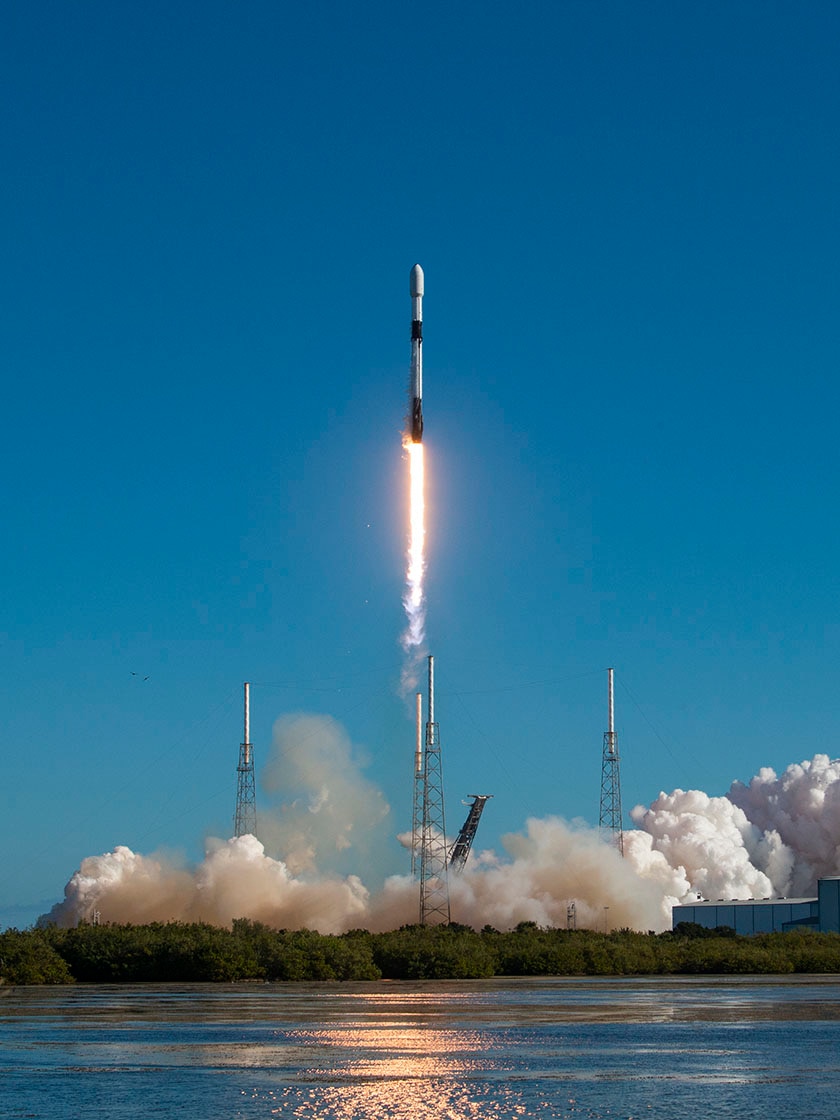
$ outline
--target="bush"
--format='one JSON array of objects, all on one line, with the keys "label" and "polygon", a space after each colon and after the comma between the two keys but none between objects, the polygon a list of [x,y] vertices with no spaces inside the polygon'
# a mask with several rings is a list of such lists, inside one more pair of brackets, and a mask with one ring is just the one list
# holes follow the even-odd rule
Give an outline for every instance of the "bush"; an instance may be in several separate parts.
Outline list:
[{"label": "bush", "polygon": [[293,980],[466,979],[503,975],[528,976],[690,974],[755,974],[805,972],[840,973],[840,935],[805,930],[743,938],[726,928],[711,931],[693,923],[681,923],[674,931],[655,936],[625,929],[606,934],[594,931],[541,928],[532,922],[521,922],[514,930],[500,932],[486,925],[479,934],[465,925],[408,926],[381,935],[358,929],[337,937],[308,930],[277,930],[247,919],[237,919],[230,930],[201,923],[153,923],[145,926],[80,924],[76,929],[12,930],[0,935],[0,981],[18,984],[85,982]]},{"label": "bush", "polygon": [[374,936],[374,961],[384,977],[392,979],[464,979],[490,977],[496,974],[496,958],[488,939],[463,926],[446,926],[426,927],[418,925],[403,927],[399,930]]},{"label": "bush", "polygon": [[71,983],[73,978],[66,962],[55,950],[39,930],[21,932],[14,928],[0,934],[0,983],[15,985],[60,984]]}]

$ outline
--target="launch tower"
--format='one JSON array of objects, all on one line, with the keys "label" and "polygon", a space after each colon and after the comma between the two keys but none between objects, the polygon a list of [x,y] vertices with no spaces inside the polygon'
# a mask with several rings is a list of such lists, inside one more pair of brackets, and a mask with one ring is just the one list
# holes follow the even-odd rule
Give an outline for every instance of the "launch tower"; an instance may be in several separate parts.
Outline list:
[{"label": "launch tower", "polygon": [[234,823],[234,837],[249,834],[256,836],[256,808],[253,748],[249,740],[249,682],[244,682],[244,740],[240,745],[239,757],[236,807]]},{"label": "launch tower", "polygon": [[469,855],[477,830],[480,819],[486,803],[493,795],[468,795],[473,799],[466,819],[456,840],[451,849],[449,856],[449,866],[456,872],[462,871]]},{"label": "launch tower", "polygon": [[614,845],[623,857],[623,843],[619,756],[617,738],[614,728],[614,697],[613,668],[608,668],[608,729],[604,734],[602,764],[599,826],[601,837]]},{"label": "launch tower", "polygon": [[416,741],[414,758],[413,789],[411,867],[412,877],[418,874],[418,863],[420,856],[420,842],[422,834],[423,820],[424,792],[425,787],[423,758],[424,754],[423,746],[422,693],[416,692]]},{"label": "launch tower", "polygon": [[434,717],[434,658],[430,655],[428,659],[428,714],[422,763],[422,809],[419,847],[420,915],[420,924],[448,924],[450,920],[450,909],[443,787],[439,728]]}]

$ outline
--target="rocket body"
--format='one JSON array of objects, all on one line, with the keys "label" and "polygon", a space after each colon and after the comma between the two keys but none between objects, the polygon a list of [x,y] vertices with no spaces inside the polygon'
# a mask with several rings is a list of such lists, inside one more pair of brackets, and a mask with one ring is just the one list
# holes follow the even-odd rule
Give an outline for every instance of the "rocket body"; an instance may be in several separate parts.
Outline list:
[{"label": "rocket body", "polygon": [[418,443],[422,442],[423,428],[422,399],[422,303],[424,291],[424,274],[420,265],[415,263],[410,273],[410,293],[412,304],[410,386],[409,390],[410,406],[410,433],[412,442]]}]

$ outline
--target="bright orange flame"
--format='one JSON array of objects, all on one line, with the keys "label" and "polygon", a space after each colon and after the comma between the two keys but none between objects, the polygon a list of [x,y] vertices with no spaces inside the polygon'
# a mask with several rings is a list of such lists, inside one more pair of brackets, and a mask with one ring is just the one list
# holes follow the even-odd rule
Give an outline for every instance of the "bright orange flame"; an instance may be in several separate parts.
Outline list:
[{"label": "bright orange flame", "polygon": [[[406,439],[403,444],[408,456],[410,484],[409,537],[407,559],[406,588],[403,599],[408,621],[407,628],[402,637],[402,644],[407,654],[416,655],[424,640],[425,632],[425,604],[423,583],[425,571],[424,547],[425,543],[424,458],[423,444]],[[404,674],[404,683],[410,686],[414,667],[409,667]]]},{"label": "bright orange flame", "polygon": [[424,466],[423,445],[419,443],[412,443],[408,446],[410,466],[410,531],[407,578],[409,603],[415,609],[421,607],[423,599],[423,578],[425,566],[424,555],[425,523],[424,490]]}]

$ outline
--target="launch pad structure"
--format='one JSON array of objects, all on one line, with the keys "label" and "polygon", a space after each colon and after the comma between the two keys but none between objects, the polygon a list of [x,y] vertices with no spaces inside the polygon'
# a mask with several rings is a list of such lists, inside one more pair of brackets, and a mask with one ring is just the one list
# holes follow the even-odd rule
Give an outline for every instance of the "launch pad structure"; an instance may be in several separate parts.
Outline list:
[{"label": "launch pad structure", "polygon": [[234,838],[249,834],[256,836],[256,811],[254,754],[250,739],[249,682],[244,682],[244,741],[240,744],[239,753],[236,807],[234,821]]},{"label": "launch pad structure", "polygon": [[620,761],[617,738],[614,726],[614,669],[608,668],[608,729],[604,734],[603,744],[599,822],[599,830],[602,839],[614,845],[622,856],[624,855],[623,842],[621,793],[620,786]]},{"label": "launch pad structure", "polygon": [[434,657],[428,655],[428,710],[424,737],[422,722],[422,694],[416,692],[416,739],[414,755],[411,866],[413,876],[420,879],[420,924],[447,924],[451,921],[449,890],[449,872],[460,873],[466,864],[484,807],[492,795],[469,795],[472,799],[466,819],[455,842],[449,847],[446,836],[441,752],[439,726],[435,719],[434,672]]},{"label": "launch pad structure", "polygon": [[427,720],[425,726],[425,741],[421,744],[419,729],[421,707],[419,693],[417,706],[418,734],[415,756],[414,795],[414,814],[412,844],[412,863],[416,874],[419,866],[420,894],[419,920],[422,925],[448,924],[450,920],[450,907],[441,752],[438,725],[435,721],[434,702],[434,657],[428,655],[428,675]]},{"label": "launch pad structure", "polygon": [[418,691],[416,695],[416,737],[413,776],[412,842],[411,849],[411,872],[413,878],[418,874],[420,854],[420,838],[422,834],[424,803],[424,780],[423,747],[422,694]]},{"label": "launch pad structure", "polygon": [[449,866],[457,873],[463,870],[470,852],[478,827],[479,822],[486,803],[493,795],[479,795],[469,794],[473,801],[470,805],[467,817],[449,854]]}]

